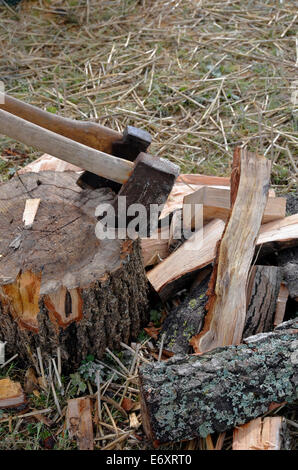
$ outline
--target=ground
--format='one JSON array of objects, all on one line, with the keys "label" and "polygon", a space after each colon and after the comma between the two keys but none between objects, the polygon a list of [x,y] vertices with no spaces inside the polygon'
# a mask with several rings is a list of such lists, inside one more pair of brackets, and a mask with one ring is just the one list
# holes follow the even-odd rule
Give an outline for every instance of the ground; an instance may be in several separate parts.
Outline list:
[{"label": "ground", "polygon": [[[127,124],[145,128],[153,135],[152,153],[170,159],[181,166],[182,172],[229,175],[232,152],[236,145],[245,145],[264,154],[272,160],[272,185],[280,194],[297,191],[298,96],[297,67],[298,63],[297,22],[297,2],[290,0],[141,0],[91,0],[45,1],[24,0],[15,8],[0,4],[0,40],[1,48],[0,77],[7,93],[54,113],[75,119],[93,120],[122,131]],[[67,439],[50,391],[32,395],[32,409],[54,408],[50,418],[56,421],[51,428],[37,419],[0,421],[0,448],[43,448],[45,439],[53,435],[55,448],[70,448],[76,446]],[[41,154],[2,136],[0,143],[0,168],[2,181],[9,178],[20,168]],[[68,396],[76,395],[81,378],[64,378],[67,394],[59,395],[60,405],[63,411]],[[146,442],[130,438],[114,446],[146,448]],[[0,370],[1,375],[21,376],[16,362]],[[122,424],[117,409],[110,407],[120,429],[127,429],[127,424]],[[200,449],[210,445],[205,439],[189,445]],[[99,448],[114,441],[115,431],[108,431],[113,436],[104,443],[97,441]],[[104,417],[111,427],[112,422],[107,411]],[[228,435],[224,447],[229,448],[230,443]],[[288,409],[289,419],[293,418],[293,410]]]}]

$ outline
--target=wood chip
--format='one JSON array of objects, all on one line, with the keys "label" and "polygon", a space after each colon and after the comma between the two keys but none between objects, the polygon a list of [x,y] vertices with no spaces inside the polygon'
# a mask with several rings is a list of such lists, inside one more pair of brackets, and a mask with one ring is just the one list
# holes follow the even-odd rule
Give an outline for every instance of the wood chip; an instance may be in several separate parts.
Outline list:
[{"label": "wood chip", "polygon": [[76,438],[78,443],[79,450],[93,450],[94,446],[93,427],[92,421],[91,406],[91,399],[87,397],[83,397],[69,400],[67,410],[66,420],[70,438]]},{"label": "wood chip", "polygon": [[28,228],[32,227],[38,208],[40,203],[40,199],[35,198],[37,199],[27,199],[25,205],[23,216],[24,228]]},{"label": "wood chip", "polygon": [[0,409],[17,407],[26,403],[26,397],[24,393],[20,383],[12,381],[10,378],[0,379]]}]

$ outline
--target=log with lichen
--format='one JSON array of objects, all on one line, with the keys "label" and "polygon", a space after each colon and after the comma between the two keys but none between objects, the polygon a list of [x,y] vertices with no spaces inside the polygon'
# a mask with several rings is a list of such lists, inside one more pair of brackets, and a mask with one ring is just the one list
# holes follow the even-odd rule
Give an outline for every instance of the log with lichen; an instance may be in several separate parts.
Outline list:
[{"label": "log with lichen", "polygon": [[272,332],[260,334],[246,339],[243,345],[217,348],[201,355],[185,356],[175,356],[167,361],[144,366],[140,369],[140,380],[143,423],[147,436],[156,444],[195,438],[199,436],[204,437],[213,432],[222,432],[262,415],[267,411],[271,403],[294,402],[297,398],[298,372],[298,323],[297,319],[282,324]]}]

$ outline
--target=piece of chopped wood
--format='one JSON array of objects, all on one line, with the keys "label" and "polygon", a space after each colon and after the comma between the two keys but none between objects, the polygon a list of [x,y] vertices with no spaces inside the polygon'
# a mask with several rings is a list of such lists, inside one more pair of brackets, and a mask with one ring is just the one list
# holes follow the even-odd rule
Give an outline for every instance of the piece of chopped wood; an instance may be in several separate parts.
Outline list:
[{"label": "piece of chopped wood", "polygon": [[139,428],[141,424],[135,412],[132,412],[129,417],[130,427],[130,428],[137,429]]},{"label": "piece of chopped wood", "polygon": [[274,328],[278,325],[283,322],[286,308],[287,301],[289,296],[289,291],[285,284],[286,283],[281,282],[280,289],[278,295],[275,313],[274,320]]},{"label": "piece of chopped wood", "polygon": [[[177,179],[164,207],[160,217],[161,219],[165,217],[170,213],[178,209],[182,208],[183,204],[184,197],[197,191],[206,186],[221,190],[228,189],[229,191],[230,185],[230,179],[226,177],[217,177],[205,175],[195,174],[187,175],[189,174],[180,174]],[[269,197],[275,197],[275,191],[270,188],[269,191]]]},{"label": "piece of chopped wood", "polygon": [[40,202],[40,198],[35,198],[37,199],[27,199],[25,202],[25,208],[23,213],[23,217],[24,227],[28,228],[32,227]]},{"label": "piece of chopped wood", "polygon": [[2,366],[5,362],[5,348],[6,342],[4,342],[0,341],[0,366]]},{"label": "piece of chopped wood", "polygon": [[242,426],[235,428],[233,435],[233,441],[232,450],[280,450],[281,448],[285,449],[285,442],[286,422],[284,418],[280,416],[275,417],[257,418]]},{"label": "piece of chopped wood", "polygon": [[209,299],[206,307],[207,311],[203,331],[192,339],[191,343],[196,352],[204,352],[214,348],[232,344],[237,344],[241,342],[247,309],[246,288],[249,272],[254,255],[256,242],[268,196],[268,191],[270,179],[271,162],[265,158],[254,153],[248,152],[244,149],[236,151],[234,155],[234,167],[239,162],[239,171],[240,177],[239,182],[234,182],[238,187],[237,196],[232,186],[231,199],[235,201],[232,205],[231,215],[227,223],[220,243],[208,293]]},{"label": "piece of chopped wood", "polygon": [[4,379],[0,379],[0,409],[9,408],[14,408],[26,404],[26,397],[24,393],[20,383],[12,381],[9,377]]},{"label": "piece of chopped wood", "polygon": [[186,242],[161,263],[148,272],[148,278],[151,284],[159,295],[166,294],[165,288],[178,279],[185,275],[195,271],[211,263],[215,256],[216,252],[216,245],[223,232],[225,223],[221,220],[215,219],[208,224],[203,228],[194,233]]},{"label": "piece of chopped wood", "polygon": [[215,449],[216,450],[222,450],[222,449],[224,442],[226,434],[225,432],[219,434],[216,444]]},{"label": "piece of chopped wood", "polygon": [[298,214],[294,214],[294,215],[286,217],[282,219],[276,221],[270,222],[261,226],[257,242],[258,245],[276,242],[280,243],[285,242],[289,242],[293,241],[296,246],[298,242]]},{"label": "piece of chopped wood", "polygon": [[[161,334],[165,334],[164,349],[175,354],[186,354],[191,352],[189,342],[194,334],[198,334],[201,330],[203,325],[206,312],[205,307],[208,299],[207,294],[210,275],[210,268],[205,268],[199,272],[199,275],[190,292],[178,306],[169,311],[162,325]],[[245,323],[243,335],[244,338],[248,336],[262,332],[271,331],[276,309],[278,294],[281,282],[281,268],[272,266],[253,266],[250,273],[249,281],[247,291],[248,306],[245,318]]]},{"label": "piece of chopped wood", "polygon": [[[204,186],[194,192],[190,193],[184,197],[183,205],[187,204],[193,206],[200,204],[203,205],[203,218],[205,223],[215,218],[219,218],[223,220],[227,220],[230,214],[230,187],[219,188],[207,186]],[[286,198],[282,197],[269,197],[266,204],[262,221],[263,224],[286,217]]]},{"label": "piece of chopped wood", "polygon": [[68,404],[66,417],[67,429],[68,429],[70,438],[76,438],[77,440],[79,450],[93,450],[94,446],[94,442],[93,429],[91,407],[91,399],[87,397],[83,397],[79,398],[68,400]]},{"label": "piece of chopped wood", "polygon": [[230,178],[228,177],[223,177],[213,176],[198,174],[180,174],[177,179],[178,184],[179,183],[181,182],[187,184],[199,185],[220,186],[230,186]]}]

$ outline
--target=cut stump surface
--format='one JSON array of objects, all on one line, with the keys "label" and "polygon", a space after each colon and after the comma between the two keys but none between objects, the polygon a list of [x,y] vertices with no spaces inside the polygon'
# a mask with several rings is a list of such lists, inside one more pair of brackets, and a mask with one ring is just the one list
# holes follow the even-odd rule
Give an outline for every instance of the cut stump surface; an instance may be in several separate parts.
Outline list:
[{"label": "cut stump surface", "polygon": [[[61,347],[62,356],[68,363],[77,365],[88,354],[102,355],[106,347],[115,348],[119,343],[136,337],[142,324],[146,321],[147,303],[147,284],[138,242],[126,240],[99,240],[95,233],[95,209],[99,204],[111,202],[114,195],[109,189],[83,190],[76,185],[77,174],[71,172],[63,173],[46,171],[41,173],[27,173],[16,177],[0,186],[0,340],[7,341],[7,354],[17,351],[22,358],[31,358],[39,345],[44,355],[57,355],[57,346]],[[41,199],[32,227],[27,230],[22,219],[26,201],[34,198]]]}]

